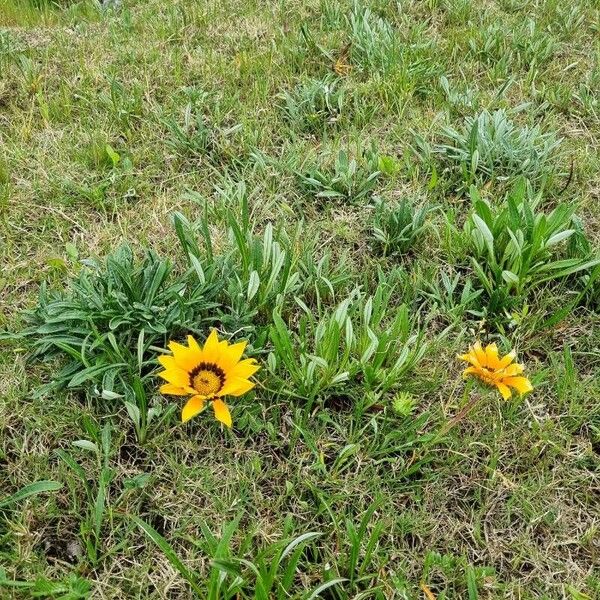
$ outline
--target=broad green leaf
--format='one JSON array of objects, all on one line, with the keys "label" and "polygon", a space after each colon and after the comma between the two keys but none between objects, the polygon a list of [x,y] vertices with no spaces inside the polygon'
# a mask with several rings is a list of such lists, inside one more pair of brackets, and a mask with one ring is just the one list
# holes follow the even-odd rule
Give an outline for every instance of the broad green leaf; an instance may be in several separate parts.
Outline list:
[{"label": "broad green leaf", "polygon": [[574,261],[568,260],[556,262],[538,270],[541,271],[553,271],[550,275],[537,280],[539,283],[568,276],[581,271],[588,270],[600,264],[600,259],[597,259],[583,262],[578,259],[574,259]]},{"label": "broad green leaf", "polygon": [[72,442],[72,445],[83,449],[91,451],[99,455],[99,448],[95,443],[88,440],[83,439]]},{"label": "broad green leaf", "polygon": [[77,461],[67,452],[61,449],[56,451],[56,453],[59,457],[79,478],[81,482],[84,486],[88,495],[91,494],[91,489],[89,485],[87,475],[85,471]]},{"label": "broad green leaf", "polygon": [[73,376],[66,386],[70,388],[79,386],[92,379],[96,379],[105,372],[112,369],[117,369],[121,367],[126,367],[127,363],[115,363],[113,364],[103,364],[91,366],[80,371],[74,376]]},{"label": "broad green leaf", "polygon": [[512,272],[507,270],[503,270],[505,271],[502,271],[502,277],[506,283],[513,284],[513,285],[518,286],[520,282],[519,277]]},{"label": "broad green leaf", "polygon": [[137,427],[139,427],[141,423],[141,414],[140,409],[136,405],[129,401],[125,401],[124,403],[127,411],[130,418]]},{"label": "broad green leaf", "polygon": [[557,233],[550,237],[546,243],[546,247],[550,247],[555,245],[568,238],[575,233],[575,229],[568,229],[561,232]]},{"label": "broad green leaf", "polygon": [[469,600],[478,600],[479,598],[477,581],[474,568],[468,564],[465,570],[468,594]]},{"label": "broad green leaf", "polygon": [[256,294],[259,288],[260,284],[260,278],[256,270],[253,270],[250,274],[248,285],[247,294],[247,301],[251,301]]},{"label": "broad green leaf", "polygon": [[286,547],[279,558],[279,563],[300,544],[310,541],[317,538],[323,534],[320,532],[308,532],[299,536],[290,542]]},{"label": "broad green leaf", "polygon": [[478,230],[479,230],[482,235],[488,250],[490,257],[494,257],[494,237],[492,233],[486,223],[477,215],[473,213],[472,217]]}]

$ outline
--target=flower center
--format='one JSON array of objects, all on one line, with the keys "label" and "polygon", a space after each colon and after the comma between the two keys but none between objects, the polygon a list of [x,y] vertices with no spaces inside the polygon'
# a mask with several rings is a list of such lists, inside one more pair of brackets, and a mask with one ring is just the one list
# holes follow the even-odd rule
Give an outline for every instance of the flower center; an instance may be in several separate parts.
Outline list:
[{"label": "flower center", "polygon": [[223,370],[215,364],[203,362],[196,366],[190,373],[190,384],[200,395],[207,396],[215,395],[223,388],[225,381],[225,374]]},{"label": "flower center", "polygon": [[479,377],[487,383],[494,385],[502,377],[500,372],[488,369],[489,368],[482,367],[479,372]]}]

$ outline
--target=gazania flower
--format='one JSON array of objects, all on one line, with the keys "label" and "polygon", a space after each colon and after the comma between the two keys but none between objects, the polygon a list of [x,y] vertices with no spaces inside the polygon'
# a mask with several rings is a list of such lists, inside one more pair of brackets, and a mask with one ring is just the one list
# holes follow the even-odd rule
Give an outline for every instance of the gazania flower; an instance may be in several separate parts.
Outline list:
[{"label": "gazania flower", "polygon": [[240,360],[247,343],[245,341],[230,345],[226,340],[219,341],[216,330],[212,330],[202,349],[192,336],[188,336],[188,347],[172,341],[168,345],[173,354],[161,356],[158,360],[165,370],[157,374],[168,382],[160,387],[161,393],[182,396],[192,396],[184,406],[182,412],[182,423],[187,421],[201,412],[209,402],[212,406],[216,419],[231,428],[232,422],[230,412],[222,397],[227,396],[240,396],[252,389],[255,384],[248,379],[260,368],[254,359]]},{"label": "gazania flower", "polygon": [[484,350],[479,342],[471,348],[467,354],[459,355],[460,359],[466,361],[472,365],[464,370],[463,376],[473,375],[488,384],[496,387],[506,401],[512,396],[511,388],[515,389],[520,395],[532,391],[533,387],[528,379],[521,375],[524,370],[523,365],[513,362],[517,354],[513,351],[503,357],[499,357],[498,349],[495,343],[489,344]]}]

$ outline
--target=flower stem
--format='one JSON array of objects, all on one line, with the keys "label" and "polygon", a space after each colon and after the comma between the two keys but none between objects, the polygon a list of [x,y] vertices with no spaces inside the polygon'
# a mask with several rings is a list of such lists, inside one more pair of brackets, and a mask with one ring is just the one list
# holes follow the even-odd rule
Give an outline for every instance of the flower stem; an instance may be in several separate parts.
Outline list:
[{"label": "flower stem", "polygon": [[457,424],[473,409],[480,399],[480,395],[476,395],[470,399],[468,403],[453,417],[444,424],[435,436],[432,441],[432,443],[438,440],[438,439],[446,434]]}]

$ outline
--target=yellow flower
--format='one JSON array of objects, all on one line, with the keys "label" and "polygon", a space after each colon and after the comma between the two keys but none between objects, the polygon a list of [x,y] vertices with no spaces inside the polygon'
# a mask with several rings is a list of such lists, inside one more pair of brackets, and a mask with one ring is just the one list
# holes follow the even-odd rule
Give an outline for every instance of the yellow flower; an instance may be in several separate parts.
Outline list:
[{"label": "yellow flower", "polygon": [[230,345],[226,340],[219,341],[216,330],[212,330],[202,349],[192,336],[188,336],[188,347],[172,341],[168,344],[172,354],[159,357],[159,362],[166,369],[157,374],[169,383],[160,386],[161,393],[182,396],[192,395],[182,410],[182,423],[187,421],[201,412],[207,402],[211,403],[217,420],[231,428],[232,422],[230,412],[222,397],[229,395],[240,396],[252,389],[256,385],[248,379],[260,368],[254,359],[240,360],[247,344],[245,341]]},{"label": "yellow flower", "polygon": [[512,393],[510,388],[514,388],[520,395],[533,390],[533,386],[527,378],[521,375],[524,370],[523,365],[513,362],[517,354],[513,351],[503,357],[499,357],[496,343],[489,344],[484,350],[478,341],[466,354],[457,356],[460,359],[466,361],[472,365],[464,370],[463,376],[474,375],[489,385],[496,386],[505,400],[510,398]]}]

